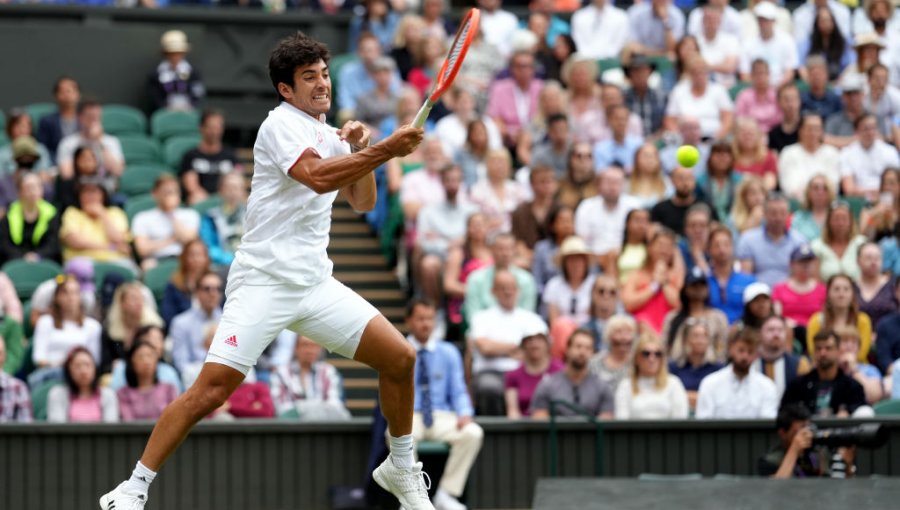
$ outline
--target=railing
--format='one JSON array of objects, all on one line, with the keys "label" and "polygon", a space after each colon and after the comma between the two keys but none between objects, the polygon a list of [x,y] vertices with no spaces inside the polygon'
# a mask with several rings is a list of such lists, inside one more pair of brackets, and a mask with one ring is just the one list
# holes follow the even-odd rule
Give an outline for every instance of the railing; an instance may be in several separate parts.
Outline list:
[{"label": "railing", "polygon": [[559,469],[559,448],[557,418],[557,407],[565,407],[575,412],[582,417],[586,418],[588,422],[594,425],[596,429],[595,446],[595,463],[594,476],[603,476],[603,431],[604,423],[590,412],[577,404],[563,400],[551,400],[549,410],[550,415],[549,440],[550,472],[550,477],[557,477]]}]

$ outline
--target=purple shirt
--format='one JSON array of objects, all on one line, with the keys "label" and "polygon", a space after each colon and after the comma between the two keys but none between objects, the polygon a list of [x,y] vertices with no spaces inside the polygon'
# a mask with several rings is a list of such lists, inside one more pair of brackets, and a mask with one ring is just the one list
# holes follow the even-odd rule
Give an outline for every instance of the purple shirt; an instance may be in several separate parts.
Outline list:
[{"label": "purple shirt", "polygon": [[116,391],[118,397],[120,414],[123,422],[142,420],[154,420],[158,418],[166,406],[177,398],[178,392],[173,385],[166,383],[157,383],[154,387],[147,389],[141,389],[128,386],[123,387]]},{"label": "purple shirt", "polygon": [[508,389],[512,388],[517,390],[519,407],[520,411],[523,416],[528,416],[532,397],[537,386],[545,374],[552,374],[557,372],[564,368],[564,364],[560,361],[552,358],[546,372],[534,375],[527,372],[523,363],[521,366],[505,374],[505,387]]}]

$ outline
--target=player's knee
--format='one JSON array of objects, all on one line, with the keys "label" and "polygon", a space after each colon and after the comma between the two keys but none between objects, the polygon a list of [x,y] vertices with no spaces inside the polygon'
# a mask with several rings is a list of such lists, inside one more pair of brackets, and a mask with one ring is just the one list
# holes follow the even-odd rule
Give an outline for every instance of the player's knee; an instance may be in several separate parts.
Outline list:
[{"label": "player's knee", "polygon": [[407,343],[404,343],[399,354],[397,356],[395,360],[393,358],[389,368],[392,372],[392,375],[399,377],[405,377],[414,372],[416,360],[416,352],[414,348]]},{"label": "player's knee", "polygon": [[230,395],[228,388],[223,384],[210,383],[203,385],[195,385],[190,389],[191,407],[204,416],[222,406],[227,400]]}]

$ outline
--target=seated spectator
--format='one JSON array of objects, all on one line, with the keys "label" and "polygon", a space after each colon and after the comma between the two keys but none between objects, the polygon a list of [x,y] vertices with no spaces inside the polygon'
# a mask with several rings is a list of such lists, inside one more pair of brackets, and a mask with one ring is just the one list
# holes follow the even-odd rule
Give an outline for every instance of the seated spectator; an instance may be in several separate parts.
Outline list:
[{"label": "seated spectator", "polygon": [[480,210],[487,218],[489,234],[511,231],[511,214],[517,207],[527,199],[527,191],[520,183],[511,179],[512,167],[512,160],[505,148],[489,151],[486,160],[486,178],[480,180],[471,188],[469,196],[472,204]]},{"label": "seated spectator", "polygon": [[517,307],[531,311],[536,310],[537,302],[536,284],[533,276],[527,271],[513,265],[515,242],[514,238],[509,234],[500,234],[495,237],[491,246],[493,264],[474,271],[467,282],[465,298],[463,306],[465,316],[471,320],[477,312],[493,307],[496,303],[496,289],[492,290],[492,286],[496,287],[495,274],[501,271],[509,271],[516,281]]},{"label": "seated spectator", "polygon": [[797,378],[806,374],[811,370],[811,365],[807,357],[792,353],[789,336],[788,321],[783,317],[776,314],[772,314],[763,320],[760,329],[759,356],[750,369],[756,372],[760,372],[773,381],[777,391],[777,398],[780,399],[788,385]]},{"label": "seated spectator", "polygon": [[688,32],[697,38],[700,54],[710,66],[715,81],[726,87],[731,87],[735,85],[738,65],[741,51],[740,34],[740,16],[735,8],[730,6],[727,2],[720,1],[715,3],[711,2],[704,7],[693,9],[689,17],[688,26]]},{"label": "seated spectator", "polygon": [[697,392],[701,383],[707,376],[721,369],[724,365],[716,359],[716,355],[710,338],[708,325],[704,320],[689,318],[680,337],[676,339],[676,344],[681,346],[679,355],[672,354],[670,349],[669,373],[680,379],[687,392],[690,408],[695,409],[697,405]]},{"label": "seated spectator", "polygon": [[666,109],[666,93],[659,88],[650,85],[650,76],[656,69],[655,64],[645,56],[640,54],[632,54],[630,59],[624,67],[624,72],[630,86],[625,93],[625,105],[640,118],[642,126],[642,133],[645,138],[649,138],[659,133],[663,125],[663,119]]},{"label": "seated spectator", "polygon": [[185,58],[190,48],[186,34],[179,30],[170,30],[163,34],[160,41],[163,59],[148,79],[147,90],[153,112],[160,109],[179,110],[194,110],[207,94],[199,73]]},{"label": "seated spectator", "polygon": [[[555,373],[546,375],[535,389],[530,409],[531,417],[538,419],[547,419],[551,413],[551,406],[555,406],[554,413],[563,416],[581,416],[585,414],[603,419],[611,419],[614,415],[615,398],[612,387],[589,370],[589,363],[594,353],[592,334],[583,330],[575,330],[569,337],[566,344],[565,359],[565,368]],[[564,401],[575,406],[573,408],[566,405],[555,405],[553,401]]]},{"label": "seated spectator", "polygon": [[[92,316],[97,314],[98,307],[96,290],[93,280],[94,271],[92,262],[85,258],[75,258],[65,263],[63,267],[63,274],[70,276],[79,282],[82,306],[86,314]],[[31,308],[30,317],[24,317],[22,322],[27,321],[34,327],[40,317],[51,312],[52,305],[58,282],[58,277],[54,277],[43,282],[36,288],[30,300]],[[7,298],[3,298],[3,305],[8,308],[17,306]],[[146,289],[145,296],[152,300],[152,292]],[[4,295],[2,279],[0,277],[0,295]],[[9,292],[15,296],[15,291],[10,281]],[[17,309],[21,311],[21,306]]]},{"label": "seated spectator", "polygon": [[790,271],[788,279],[775,285],[772,290],[772,298],[776,313],[783,316],[790,328],[801,327],[805,328],[813,314],[822,309],[826,298],[826,290],[824,285],[819,281],[815,270],[817,257],[814,251],[807,245],[801,245],[794,249],[790,258]]},{"label": "seated spectator", "polygon": [[881,174],[879,190],[879,201],[863,209],[860,214],[860,226],[862,234],[876,242],[892,236],[900,218],[900,168],[888,168]]},{"label": "seated spectator", "polygon": [[119,421],[118,401],[115,393],[112,389],[99,386],[99,375],[94,355],[84,347],[78,346],[68,352],[62,363],[64,384],[56,385],[49,391],[47,399],[47,420],[52,423],[100,422],[115,423]]},{"label": "seated spectator", "polygon": [[359,4],[354,11],[354,16],[350,19],[349,36],[347,47],[352,48],[356,46],[361,33],[370,33],[375,36],[385,51],[389,50],[399,25],[399,15],[391,9],[391,4],[385,0],[368,0]]},{"label": "seated spectator", "polygon": [[276,416],[281,417],[298,418],[303,421],[340,420],[347,419],[351,416],[343,401],[343,386],[340,374],[334,366],[322,360],[322,347],[311,339],[298,334],[294,350],[294,357],[288,365],[278,367],[272,375],[270,384],[272,401],[275,406]]},{"label": "seated spectator", "polygon": [[[572,140],[568,119],[565,113],[566,109],[567,96],[561,84],[556,80],[545,76],[546,80],[538,96],[538,110],[523,127],[519,135],[515,152],[516,159],[523,165],[531,167],[544,166],[553,166],[560,178],[564,172],[566,165],[566,159]],[[545,75],[548,74],[545,63]]]},{"label": "seated spectator", "polygon": [[99,175],[104,176],[111,175],[117,177],[121,176],[125,162],[120,143],[116,137],[104,133],[102,123],[102,109],[100,103],[94,100],[86,99],[78,104],[77,115],[78,131],[65,137],[60,141],[57,152],[56,161],[61,179],[71,179],[74,175],[74,154],[79,147],[86,146],[90,147],[93,151],[99,164]]},{"label": "seated spectator", "polygon": [[755,120],[761,130],[767,132],[779,124],[783,118],[777,104],[776,89],[771,83],[768,61],[758,58],[751,63],[750,78],[750,87],[744,89],[735,97],[735,115],[740,118],[749,118]]},{"label": "seated spectator", "polygon": [[[377,37],[370,32],[364,32],[359,35],[355,48],[357,59],[347,63],[340,70],[338,78],[339,85],[335,93],[339,110],[337,115],[341,119],[348,119],[355,116],[354,112],[360,99],[371,93],[375,87],[373,63],[383,55],[383,50],[380,42]],[[396,92],[400,90],[401,81],[399,74],[395,70],[392,82],[391,89]]]},{"label": "seated spectator", "polygon": [[466,187],[470,188],[478,182],[484,180],[487,176],[487,168],[486,164],[488,156],[491,151],[489,147],[487,129],[483,121],[478,118],[468,123],[465,145],[453,155],[453,161],[459,166],[463,173],[463,180]]},{"label": "seated spectator", "polygon": [[480,120],[484,123],[488,133],[488,145],[491,150],[503,148],[501,132],[497,125],[489,116],[481,114],[477,107],[476,98],[471,91],[461,87],[457,87],[452,90],[447,99],[452,100],[451,113],[441,118],[435,125],[435,136],[443,145],[444,152],[449,155],[455,155],[464,146],[466,138],[468,125],[475,120]]},{"label": "seated spectator", "polygon": [[638,147],[633,156],[633,163],[629,180],[626,186],[626,193],[642,202],[642,207],[648,208],[652,207],[661,200],[671,197],[674,191],[672,184],[664,173],[657,148],[654,144],[647,143]]},{"label": "seated spectator", "polygon": [[195,210],[180,207],[181,200],[178,182],[176,178],[168,174],[163,174],[155,181],[152,193],[156,204],[155,208],[137,213],[132,222],[132,230],[136,252],[141,259],[141,267],[146,271],[157,265],[161,259],[178,257],[187,242],[197,238],[200,225],[200,216]]},{"label": "seated spectator", "polygon": [[711,225],[711,208],[704,203],[697,203],[689,208],[685,221],[685,234],[678,242],[678,248],[684,262],[686,271],[689,273],[696,268],[704,275],[709,272],[709,266],[706,251]]},{"label": "seated spectator", "polygon": [[397,72],[397,65],[391,57],[385,56],[380,56],[372,63],[372,76],[375,86],[369,93],[358,98],[355,114],[356,120],[363,122],[371,126],[378,126],[396,111],[399,98],[400,90],[392,86]]},{"label": "seated spectator", "polygon": [[80,92],[78,83],[70,76],[61,76],[55,81],[53,89],[54,101],[56,105],[56,111],[46,114],[39,119],[37,133],[37,139],[48,149],[53,164],[57,163],[56,159],[57,151],[60,141],[67,136],[76,133],[78,129],[77,107],[80,101]]},{"label": "seated spectator", "polygon": [[221,305],[223,290],[221,277],[215,273],[207,272],[197,280],[197,285],[193,292],[194,298],[191,308],[174,317],[170,323],[169,334],[172,344],[172,357],[174,365],[180,372],[184,372],[191,364],[204,362],[208,350],[204,346],[205,325],[219,321],[222,313]]},{"label": "seated spectator", "polygon": [[520,346],[522,354],[522,363],[518,368],[508,372],[504,375],[505,387],[506,417],[512,419],[516,419],[530,415],[530,407],[534,392],[538,385],[545,376],[563,370],[564,363],[550,355],[550,340],[545,331],[538,331],[523,337]]},{"label": "seated spectator", "polygon": [[200,117],[199,132],[201,136],[199,144],[184,154],[179,169],[179,177],[183,189],[184,197],[188,204],[195,204],[207,199],[210,195],[214,195],[220,188],[220,179],[224,176],[240,169],[234,151],[222,143],[225,127],[225,121],[224,114],[217,110],[205,110]]},{"label": "seated spectator", "polygon": [[164,325],[163,321],[152,306],[144,300],[141,283],[129,282],[120,285],[114,293],[112,302],[106,314],[105,325],[103,333],[103,352],[100,365],[102,373],[109,372],[111,364],[118,360],[124,359],[126,354],[132,348],[132,340],[138,331],[149,326],[160,328]]},{"label": "seated spectator", "polygon": [[867,359],[872,343],[872,324],[869,316],[860,311],[855,287],[853,281],[846,274],[836,274],[827,279],[826,290],[826,299],[822,310],[814,314],[808,323],[806,344],[807,352],[813,353],[814,347],[814,339],[820,331],[832,331],[847,326],[858,328],[860,336],[860,347],[858,361],[863,362]]},{"label": "seated spectator", "polygon": [[672,140],[666,142],[665,146],[660,150],[660,157],[666,174],[670,175],[679,164],[676,156],[678,148],[683,145],[692,145],[697,148],[701,157],[692,169],[695,175],[699,177],[706,172],[707,161],[710,155],[711,144],[704,140],[699,119],[689,115],[682,115],[677,120],[677,132],[673,133],[669,130],[668,135]]},{"label": "seated spectator", "polygon": [[828,178],[821,174],[815,174],[808,182],[805,187],[800,209],[794,212],[791,218],[791,230],[801,234],[806,240],[810,241],[820,238],[822,234],[822,229],[836,196],[835,189]]},{"label": "seated spectator", "polygon": [[882,250],[884,260],[883,264],[885,270],[890,272],[894,275],[900,275],[900,245],[897,244],[900,239],[900,221],[894,225],[893,235],[883,239],[878,243]]},{"label": "seated spectator", "polygon": [[72,158],[73,164],[73,175],[67,179],[59,175],[56,179],[54,197],[54,202],[60,211],[64,211],[69,207],[78,206],[78,183],[84,179],[96,181],[103,187],[113,204],[119,206],[123,205],[125,197],[115,194],[118,184],[118,176],[102,172],[96,155],[90,146],[80,146],[75,151]]},{"label": "seated spectator", "polygon": [[560,205],[550,210],[546,218],[548,236],[536,243],[532,258],[531,271],[535,281],[537,294],[542,296],[546,284],[554,277],[559,274],[559,267],[555,262],[558,251],[564,240],[574,234],[574,212],[572,208],[565,205]]},{"label": "seated spectator", "polygon": [[879,131],[883,133],[886,140],[897,146],[900,129],[895,123],[894,119],[900,116],[900,92],[895,85],[889,85],[889,69],[883,64],[877,63],[869,67],[867,74],[868,80],[868,90],[864,98],[864,102],[866,109],[875,115],[878,121]]},{"label": "seated spectator", "polygon": [[61,276],[56,279],[57,283],[49,313],[40,317],[37,322],[32,339],[32,356],[35,366],[39,368],[52,368],[62,366],[69,352],[75,347],[82,347],[92,355],[95,366],[101,359],[101,342],[102,326],[94,319],[86,315],[81,299],[80,286],[77,280],[71,276]]},{"label": "seated spectator", "polygon": [[663,344],[653,334],[645,333],[638,339],[635,349],[630,377],[623,379],[618,386],[615,395],[615,419],[650,419],[654,420],[673,419],[687,419],[689,412],[689,403],[687,394],[679,378],[669,374]]},{"label": "seated spectator", "polygon": [[32,419],[32,407],[29,389],[25,383],[11,375],[3,369],[7,361],[7,351],[5,339],[0,338],[0,393],[3,397],[0,401],[0,423],[30,423]]},{"label": "seated spectator", "polygon": [[[674,186],[674,193],[671,198],[658,203],[651,209],[651,220],[655,223],[659,223],[671,230],[678,235],[684,235],[684,224],[688,209],[698,203],[705,203],[710,206],[704,199],[698,196],[695,176],[691,169],[678,166],[671,174],[672,182]],[[718,217],[713,210],[713,219],[718,220]]]},{"label": "seated spectator", "polygon": [[864,197],[871,201],[875,200],[879,190],[881,174],[888,168],[895,168],[900,167],[900,159],[897,149],[883,141],[879,137],[876,117],[871,114],[863,114],[854,123],[857,140],[843,149],[840,156],[841,185],[845,195],[852,196]]},{"label": "seated spectator", "polygon": [[773,191],[777,185],[777,158],[774,152],[767,148],[765,138],[759,127],[754,120],[746,118],[738,118],[735,123],[735,135],[732,145],[735,158],[734,163],[734,170],[744,175],[754,175],[761,179],[766,191]]},{"label": "seated spectator", "polygon": [[859,234],[852,212],[848,203],[843,201],[834,201],[827,214],[820,237],[811,241],[810,248],[815,252],[819,259],[820,278],[824,281],[836,274],[842,273],[847,275],[854,280],[858,279],[860,274],[857,258],[858,250],[866,241],[865,237]]},{"label": "seated spectator", "polygon": [[[422,17],[414,13],[406,13],[400,18],[395,30],[393,39],[390,50],[390,56],[396,63],[402,80],[407,81],[408,75],[414,64],[414,52],[426,32],[425,24]],[[347,47],[355,47],[356,44]]]},{"label": "seated spectator", "polygon": [[845,374],[840,368],[840,357],[839,338],[833,330],[827,329],[812,334],[813,353],[815,368],[807,374],[796,379],[787,386],[780,405],[801,404],[814,416],[855,417],[872,416],[872,410],[866,404],[864,389],[860,383]]},{"label": "seated spectator", "polygon": [[778,402],[777,390],[774,382],[761,373],[750,369],[758,357],[759,333],[755,329],[744,328],[731,338],[729,345],[729,365],[708,376],[701,382],[697,395],[696,418],[701,419],[772,419],[777,414]]},{"label": "seated spectator", "polygon": [[727,90],[721,84],[709,82],[708,66],[699,55],[687,61],[685,67],[687,78],[681,81],[673,88],[667,104],[666,115],[663,124],[666,131],[675,131],[680,117],[689,115],[697,119],[700,124],[700,135],[705,138],[722,139],[731,132],[733,117],[733,104]]},{"label": "seated spectator", "polygon": [[504,390],[504,378],[506,373],[517,368],[519,364],[517,357],[522,338],[537,331],[546,331],[546,324],[537,314],[517,304],[519,290],[515,277],[509,270],[486,268],[491,270],[493,285],[493,292],[497,303],[472,315],[471,326],[468,332],[468,347],[472,352],[471,384],[474,395],[478,415],[505,415]]},{"label": "seated spectator", "polygon": [[624,220],[629,211],[640,207],[639,201],[623,192],[625,174],[623,170],[617,167],[610,167],[601,173],[597,181],[599,195],[582,201],[576,210],[575,219],[575,233],[587,243],[589,249],[597,258],[599,264],[605,272],[614,272],[615,261],[621,248],[624,231]]},{"label": "seated spectator", "polygon": [[865,114],[864,97],[863,91],[865,85],[862,79],[856,75],[842,78],[840,85],[842,94],[841,99],[842,108],[826,117],[825,130],[825,142],[840,149],[848,146],[857,141],[856,132],[856,122]]},{"label": "seated spectator", "polygon": [[650,212],[646,209],[633,209],[625,216],[625,228],[621,250],[616,260],[616,271],[618,283],[623,284],[633,272],[643,267],[647,256],[647,243],[650,226]]},{"label": "seated spectator", "polygon": [[743,294],[743,310],[739,321],[732,326],[732,333],[736,333],[742,329],[750,328],[751,329],[760,330],[765,319],[774,312],[773,302],[771,298],[771,290],[769,286],[761,282],[755,282],[746,287]]},{"label": "seated spectator", "polygon": [[[52,167],[51,157],[47,148],[32,137],[32,121],[27,111],[20,109],[12,109],[7,115],[5,129],[9,144],[0,148],[0,176],[8,176],[14,174],[22,165],[16,162],[20,154],[15,154],[14,149],[27,139],[28,152],[32,159],[32,164],[27,168],[42,175]],[[20,144],[14,144],[18,140]]]},{"label": "seated spectator", "polygon": [[600,59],[618,57],[629,38],[629,18],[625,11],[615,6],[613,2],[605,0],[594,0],[572,14],[572,37],[579,52],[587,58]]},{"label": "seated spectator", "polygon": [[[546,118],[546,133],[544,137],[536,139],[533,146],[529,147],[527,155],[531,159],[527,162],[533,170],[545,166],[551,167],[554,171],[554,175],[557,179],[561,179],[565,176],[567,169],[572,140],[567,117],[562,113],[553,113]],[[517,150],[517,154],[521,161],[522,150]],[[523,132],[520,136],[520,140],[526,136]],[[531,134],[526,137],[532,139]]]},{"label": "seated spectator", "polygon": [[654,0],[648,3],[635,4],[628,9],[629,29],[629,45],[634,51],[650,55],[667,55],[675,50],[675,42],[684,37],[686,21],[684,13],[669,0]]},{"label": "seated spectator", "polygon": [[442,184],[442,171],[451,166],[448,158],[443,149],[442,142],[435,136],[430,136],[425,138],[420,146],[421,150],[421,162],[415,161],[411,158],[400,164],[412,167],[408,171],[401,168],[396,168],[397,172],[392,172],[388,168],[388,179],[392,180],[391,173],[395,173],[394,177],[399,184],[396,189],[399,193],[399,199],[406,225],[406,234],[409,242],[416,241],[416,222],[420,212],[425,206],[444,202],[445,198],[444,188]]},{"label": "seated spectator", "polygon": [[888,273],[884,273],[882,269],[883,264],[881,250],[877,244],[870,242],[866,242],[857,249],[857,259],[860,270],[860,277],[854,281],[857,288],[857,295],[860,311],[868,315],[873,325],[877,326],[883,318],[898,309],[898,302],[894,292],[894,286],[893,277]]},{"label": "seated spectator", "polygon": [[768,130],[768,147],[778,154],[787,146],[798,143],[798,132],[801,121],[801,102],[799,90],[794,83],[790,82],[778,87],[776,98],[781,119],[779,123]]},{"label": "seated spectator", "polygon": [[553,356],[561,360],[565,350],[565,343],[569,335],[581,324],[588,320],[590,311],[592,292],[595,276],[592,270],[592,254],[587,248],[583,240],[574,235],[563,241],[554,261],[561,271],[546,284],[542,294],[542,303],[550,329]]},{"label": "seated spectator", "polygon": [[462,309],[463,302],[466,292],[468,278],[474,271],[492,264],[493,260],[491,250],[487,243],[487,226],[484,216],[480,213],[474,213],[467,218],[465,239],[460,243],[453,243],[449,249],[443,275],[443,291],[447,299],[447,318],[450,324],[461,326],[463,322]]},{"label": "seated spectator", "polygon": [[548,218],[551,211],[556,207],[556,193],[559,188],[552,168],[544,166],[532,168],[529,177],[532,200],[520,204],[511,214],[511,230],[517,241],[517,258],[521,267],[532,267],[533,253],[538,242],[550,236]]},{"label": "seated spectator", "polygon": [[711,229],[708,245],[709,261],[711,269],[708,279],[710,291],[710,305],[724,312],[730,325],[738,320],[743,310],[743,293],[748,286],[756,281],[753,275],[737,271],[735,261],[733,246],[733,235],[730,229],[720,225]]},{"label": "seated spectator", "polygon": [[[826,60],[829,80],[834,81],[840,76],[845,67],[855,59],[849,43],[849,31],[842,33],[842,29],[847,31],[850,27],[838,27],[835,18],[835,14],[828,5],[815,8],[814,19],[806,37],[798,38],[798,56],[800,60],[804,60],[811,55],[820,55]],[[843,11],[836,11],[846,13],[846,7],[838,4]],[[811,6],[807,4],[804,9]]]},{"label": "seated spectator", "polygon": [[598,194],[598,178],[594,172],[593,157],[590,144],[586,142],[575,142],[570,147],[567,158],[567,169],[559,184],[558,202],[573,209],[577,209],[581,202]]},{"label": "seated spectator", "polygon": [[596,350],[589,363],[589,370],[612,388],[617,388],[620,382],[627,377],[632,361],[634,343],[638,335],[638,325],[630,316],[623,314],[618,314],[608,318],[602,331],[602,340],[598,342],[595,335],[595,346],[600,345],[603,350]]},{"label": "seated spectator", "polygon": [[737,186],[733,203],[728,219],[728,223],[739,235],[758,227],[762,224],[764,213],[764,205],[766,198],[766,190],[762,180],[754,175],[746,175]]},{"label": "seated spectator", "polygon": [[867,403],[871,405],[876,403],[884,397],[884,391],[882,383],[882,374],[876,367],[866,362],[859,362],[860,335],[857,328],[849,326],[836,328],[835,332],[840,340],[839,347],[840,353],[838,365],[842,372],[849,377],[857,381],[863,388]]},{"label": "seated spectator", "polygon": [[840,112],[843,108],[841,100],[835,92],[829,87],[828,64],[824,56],[820,55],[811,55],[806,58],[805,66],[807,78],[808,90],[801,92],[801,100],[802,110],[820,116],[823,120],[828,118],[833,114]]},{"label": "seated spectator", "polygon": [[623,167],[628,174],[632,174],[632,167],[635,162],[635,155],[643,142],[643,137],[631,135],[628,133],[630,114],[628,107],[622,104],[616,104],[607,108],[606,117],[610,132],[610,138],[594,143],[593,150],[595,167],[604,168],[611,166]]},{"label": "seated spectator", "polygon": [[789,207],[786,198],[780,195],[772,195],[766,198],[764,206],[764,225],[748,230],[742,234],[737,245],[736,254],[741,263],[742,271],[754,274],[758,280],[770,286],[788,278],[790,255],[796,247],[806,243],[805,239],[787,226]]},{"label": "seated spectator", "polygon": [[178,266],[166,284],[161,305],[161,317],[169,327],[174,317],[191,308],[192,295],[196,292],[199,279],[210,270],[210,259],[204,243],[196,239],[186,243],[185,248],[179,255],[179,261]]},{"label": "seated spectator", "polygon": [[803,192],[811,180],[818,175],[822,175],[832,187],[837,187],[839,180],[839,152],[835,147],[823,143],[822,118],[815,114],[804,114],[800,121],[798,143],[785,147],[778,159],[778,171],[780,190],[791,198],[803,199]]},{"label": "seated spectator", "polygon": [[596,60],[589,58],[579,52],[570,56],[563,66],[561,73],[562,81],[567,86],[568,97],[566,112],[570,120],[572,133],[575,142],[586,142],[592,146],[603,138],[606,123],[602,122],[604,113],[598,96],[596,84],[598,80],[599,70]]},{"label": "seated spectator", "polygon": [[63,260],[67,261],[76,258],[86,258],[100,262],[116,262],[129,267],[133,265],[130,259],[131,249],[129,244],[130,238],[128,227],[128,219],[123,210],[109,205],[107,192],[100,181],[95,178],[82,177],[77,186],[78,202],[77,207],[69,207],[62,215],[59,233],[63,251]]},{"label": "seated spectator", "polygon": [[702,322],[715,360],[722,361],[726,359],[726,354],[728,331],[728,320],[724,313],[719,310],[709,306],[710,292],[706,273],[696,266],[685,276],[684,285],[679,292],[680,308],[668,313],[663,324],[660,338],[665,341],[669,357],[676,361],[682,359],[687,346],[683,342],[687,337],[687,330],[691,323]]},{"label": "seated spectator", "polygon": [[742,182],[744,175],[735,171],[735,156],[729,143],[725,141],[717,141],[711,146],[706,166],[706,171],[698,176],[696,182],[699,189],[712,205],[719,219],[725,221],[729,218],[736,199],[738,186]]},{"label": "seated spectator", "polygon": [[758,59],[764,59],[769,63],[770,83],[775,87],[792,81],[799,66],[796,43],[789,34],[775,29],[775,24],[778,13],[776,6],[769,2],[759,2],[753,9],[758,24],[759,32],[758,37],[745,39],[739,69],[742,81],[750,81],[751,64]]},{"label": "seated spectator", "polygon": [[222,199],[222,204],[208,210],[201,221],[200,232],[200,237],[208,249],[210,261],[216,266],[224,270],[230,267],[244,231],[244,224],[248,194],[246,178],[241,173],[230,173],[223,176],[219,184],[219,195]]},{"label": "seated spectator", "polygon": [[528,124],[529,119],[538,112],[538,96],[543,85],[543,80],[535,77],[535,64],[534,55],[528,51],[515,51],[509,59],[510,78],[496,80],[491,87],[486,112],[494,121],[500,130],[504,145],[508,147],[514,147],[522,128]]},{"label": "seated spectator", "polygon": [[50,260],[59,262],[61,257],[61,246],[59,241],[60,215],[56,207],[42,198],[43,191],[39,175],[32,173],[22,173],[17,181],[18,199],[10,205],[0,224],[0,265],[11,260],[24,259],[28,261]]},{"label": "seated spectator", "polygon": [[[855,58],[843,70],[840,77],[842,81],[845,78],[851,78],[858,79],[865,82],[867,71],[874,65],[880,62],[883,58],[881,52],[886,49],[885,39],[873,32],[866,33],[857,33],[853,38],[853,47],[855,51]],[[885,55],[884,59],[888,61],[891,57]]]},{"label": "seated spectator", "polygon": [[631,274],[622,289],[622,300],[625,310],[634,316],[642,328],[647,328],[657,334],[661,331],[665,317],[670,311],[679,307],[679,295],[684,279],[684,270],[677,262],[675,250],[675,236],[668,228],[656,232],[648,241],[647,258],[643,267]]},{"label": "seated spectator", "polygon": [[[896,310],[883,318],[877,325],[876,332],[876,336],[878,340],[876,343],[876,360],[878,368],[886,375],[892,373],[892,368],[896,360],[900,359],[900,310]],[[894,294],[896,299],[900,300],[900,278],[894,278]],[[896,394],[900,386],[894,384],[893,388]],[[891,398],[897,398],[895,395]]]},{"label": "seated spectator", "polygon": [[171,384],[160,382],[157,377],[157,367],[159,360],[158,351],[151,344],[138,340],[130,348],[125,359],[125,372],[127,385],[118,389],[116,393],[118,398],[120,415],[123,422],[158,419],[165,407],[177,398],[178,392],[177,388]]},{"label": "seated spectator", "polygon": [[[174,386],[179,394],[184,390],[182,378],[174,367],[162,359],[165,353],[165,334],[161,327],[154,325],[148,325],[138,328],[127,342],[126,351],[130,349],[140,341],[153,347],[157,354],[156,377],[157,381]],[[126,377],[126,363],[120,362],[113,365],[109,387],[114,390],[118,390],[128,384]]]}]

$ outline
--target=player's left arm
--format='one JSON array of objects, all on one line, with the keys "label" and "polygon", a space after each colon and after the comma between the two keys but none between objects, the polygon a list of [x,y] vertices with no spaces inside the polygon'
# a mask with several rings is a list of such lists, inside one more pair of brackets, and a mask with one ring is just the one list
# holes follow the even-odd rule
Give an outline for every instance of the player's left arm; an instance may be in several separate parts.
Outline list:
[{"label": "player's left arm", "polygon": [[[353,183],[340,189],[354,210],[360,212],[368,212],[374,208],[377,198],[376,182],[373,173],[368,173]],[[371,132],[363,123],[356,121],[349,121],[336,133],[351,145],[353,152],[363,149],[369,145],[371,137]]]}]

